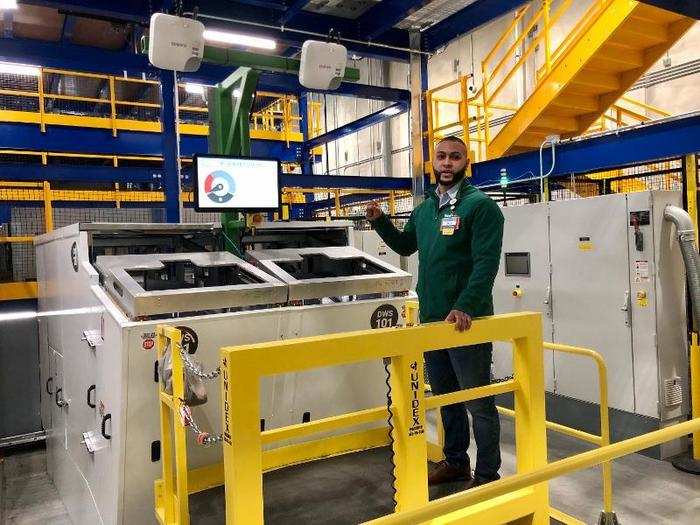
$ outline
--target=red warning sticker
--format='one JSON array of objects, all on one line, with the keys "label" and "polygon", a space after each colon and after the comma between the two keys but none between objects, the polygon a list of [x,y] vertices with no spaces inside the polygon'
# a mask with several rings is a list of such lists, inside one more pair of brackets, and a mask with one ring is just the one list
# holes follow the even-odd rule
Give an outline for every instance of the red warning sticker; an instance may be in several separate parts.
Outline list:
[{"label": "red warning sticker", "polygon": [[149,338],[143,340],[142,347],[146,350],[150,350],[154,347],[155,343],[153,339]]}]

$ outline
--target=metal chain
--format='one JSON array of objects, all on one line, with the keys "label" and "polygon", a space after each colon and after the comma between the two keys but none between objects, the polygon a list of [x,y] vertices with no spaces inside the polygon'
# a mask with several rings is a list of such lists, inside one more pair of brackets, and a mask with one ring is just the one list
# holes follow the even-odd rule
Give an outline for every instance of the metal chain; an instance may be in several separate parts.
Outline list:
[{"label": "metal chain", "polygon": [[514,374],[511,374],[511,375],[500,378],[493,378],[490,383],[490,384],[494,384],[501,383],[515,379],[514,378]]},{"label": "metal chain", "polygon": [[201,445],[206,446],[210,446],[219,443],[223,441],[223,434],[211,435],[207,432],[201,430],[192,416],[190,412],[187,418],[189,427],[195,434],[197,438],[197,442]]},{"label": "metal chain", "polygon": [[184,367],[191,373],[196,376],[202,379],[212,380],[218,377],[221,373],[220,367],[217,367],[214,371],[207,373],[203,372],[200,366],[194,363],[190,360],[189,356],[182,346],[181,344],[177,343],[183,362]]}]

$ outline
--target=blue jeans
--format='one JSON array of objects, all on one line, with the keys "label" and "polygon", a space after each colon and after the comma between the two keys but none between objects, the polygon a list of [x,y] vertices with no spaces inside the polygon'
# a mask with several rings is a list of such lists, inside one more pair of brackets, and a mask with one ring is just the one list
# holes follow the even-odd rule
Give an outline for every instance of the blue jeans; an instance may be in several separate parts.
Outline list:
[{"label": "blue jeans", "polygon": [[[500,422],[494,396],[442,407],[441,414],[444,430],[444,453],[447,461],[450,465],[461,468],[467,465],[469,459],[467,454],[470,438],[467,410],[472,414],[473,431],[477,447],[477,458],[474,477],[488,480],[499,479],[498,471],[501,465],[500,448]],[[437,395],[489,384],[492,352],[492,345],[488,343],[479,345],[440,350],[424,353],[428,376],[433,393]]]}]

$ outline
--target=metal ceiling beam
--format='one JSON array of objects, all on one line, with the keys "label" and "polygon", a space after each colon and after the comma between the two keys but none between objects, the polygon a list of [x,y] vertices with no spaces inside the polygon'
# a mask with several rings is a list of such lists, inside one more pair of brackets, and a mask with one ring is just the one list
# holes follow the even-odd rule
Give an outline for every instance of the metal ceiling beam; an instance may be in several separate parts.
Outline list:
[{"label": "metal ceiling beam", "polygon": [[64,14],[64,20],[62,26],[60,42],[65,43],[70,43],[72,39],[74,32],[75,26],[77,21],[77,17],[69,14]]},{"label": "metal ceiling beam", "polygon": [[398,102],[387,107],[363,117],[323,134],[308,140],[304,143],[304,147],[310,150],[318,146],[323,145],[338,140],[343,137],[384,121],[407,111],[409,106],[406,102]]},{"label": "metal ceiling beam", "polygon": [[[20,0],[21,3],[41,6],[53,8],[65,13],[88,16],[105,19],[119,21],[128,21],[142,23],[148,23],[150,16],[149,3],[137,0],[121,0],[118,2],[96,2],[92,0],[64,0],[60,1],[46,0]],[[149,2],[155,12],[160,10],[163,2],[155,1]]]},{"label": "metal ceiling beam", "polygon": [[[225,6],[214,0],[197,0],[199,12],[207,27],[250,34],[261,37],[271,38],[286,45],[293,45],[300,48],[308,38],[319,39],[324,37],[307,35],[290,31],[288,27],[281,30],[277,12],[269,9],[263,9],[237,2],[229,2]],[[304,15],[297,18],[288,26],[297,30],[367,41],[366,35],[360,30],[356,21],[312,12],[304,10]],[[393,60],[408,61],[408,52],[363,44],[340,42],[347,47],[349,52],[362,56]],[[400,47],[408,48],[408,31],[396,29],[390,29],[383,34],[380,43]],[[207,19],[205,15],[228,18],[272,26],[268,27],[253,26],[245,23]],[[188,1],[186,10],[194,7],[194,2]]]},{"label": "metal ceiling beam", "polygon": [[[569,176],[573,173],[579,174],[612,169],[669,158],[677,157],[700,151],[700,111],[689,115],[667,119],[656,123],[649,123],[627,129],[621,129],[595,137],[564,142],[556,147],[556,163],[550,179],[560,176]],[[511,180],[522,179],[524,173],[539,173],[539,162],[538,151],[534,151],[473,164],[472,170],[472,183],[480,187],[500,187],[500,169],[505,168]]]},{"label": "metal ceiling beam", "polygon": [[281,11],[284,11],[286,8],[284,2],[275,1],[269,0],[239,0],[239,2],[249,5],[259,7]]},{"label": "metal ceiling beam", "polygon": [[278,22],[282,25],[286,25],[290,21],[298,14],[302,11],[304,7],[308,4],[309,0],[293,0],[288,6],[283,14],[279,17]]},{"label": "metal ceiling beam", "polygon": [[369,39],[373,40],[380,36],[411,14],[427,4],[430,0],[384,0],[371,8],[358,18],[357,22],[361,32]]},{"label": "metal ceiling beam", "polygon": [[700,2],[697,0],[641,0],[642,2],[687,16],[697,19],[700,19]]},{"label": "metal ceiling beam", "polygon": [[14,33],[13,29],[14,21],[13,13],[10,9],[3,12],[3,34],[4,38],[10,39],[14,37]]},{"label": "metal ceiling beam", "polygon": [[442,47],[452,40],[461,35],[467,33],[488,22],[516,9],[529,0],[476,0],[476,1],[442,21],[423,31],[425,50],[433,52]]}]

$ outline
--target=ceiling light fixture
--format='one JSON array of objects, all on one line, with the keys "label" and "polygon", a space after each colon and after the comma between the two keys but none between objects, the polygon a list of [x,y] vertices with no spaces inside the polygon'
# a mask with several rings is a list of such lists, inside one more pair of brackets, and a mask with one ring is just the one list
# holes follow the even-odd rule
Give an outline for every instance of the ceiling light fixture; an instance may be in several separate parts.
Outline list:
[{"label": "ceiling light fixture", "polygon": [[17,0],[0,0],[0,10],[13,10],[18,9],[18,7]]},{"label": "ceiling light fixture", "polygon": [[206,87],[204,85],[195,83],[185,83],[185,91],[190,94],[204,96]]},{"label": "ceiling light fixture", "polygon": [[12,63],[0,62],[0,73],[9,74],[32,76],[39,76],[40,72],[40,67],[22,64]]},{"label": "ceiling light fixture", "polygon": [[242,46],[245,47],[252,47],[272,50],[276,48],[276,43],[274,40],[266,38],[255,37],[247,35],[215,30],[204,30],[204,37],[205,41]]}]

